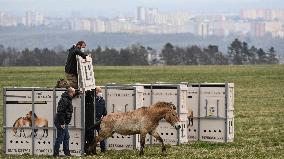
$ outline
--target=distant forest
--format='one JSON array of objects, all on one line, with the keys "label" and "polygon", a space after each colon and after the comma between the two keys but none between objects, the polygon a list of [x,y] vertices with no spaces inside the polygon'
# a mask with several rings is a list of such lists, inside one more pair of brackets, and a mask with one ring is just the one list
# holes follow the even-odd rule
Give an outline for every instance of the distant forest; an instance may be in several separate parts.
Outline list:
[{"label": "distant forest", "polygon": [[88,49],[96,49],[98,46],[119,49],[136,44],[150,47],[160,52],[165,44],[168,43],[182,47],[186,47],[195,45],[202,48],[211,45],[216,45],[220,51],[226,54],[228,47],[233,40],[237,38],[241,41],[245,41],[248,45],[268,50],[272,45],[279,55],[284,56],[284,38],[275,38],[268,34],[262,37],[254,37],[247,35],[237,35],[231,34],[226,37],[211,36],[205,37],[196,36],[190,33],[168,34],[150,34],[128,33],[95,33],[83,31],[74,31],[42,27],[29,28],[27,27],[19,26],[17,27],[0,27],[0,43],[6,47],[15,48],[19,50],[39,48],[41,49],[45,48],[52,49],[61,49],[65,50],[71,47],[75,43],[80,40],[86,41]]},{"label": "distant forest", "polygon": [[[160,52],[149,46],[145,46],[140,44],[130,45],[129,47],[117,49],[118,48],[102,47],[98,46],[97,48],[85,51],[94,58],[93,63],[95,65],[127,66],[138,65],[216,65],[223,65],[232,64],[236,65],[249,64],[278,64],[279,60],[273,46],[266,50],[254,46],[250,46],[245,42],[235,39],[229,44],[226,54],[220,51],[217,45],[209,45],[206,47],[200,47],[196,45],[188,46],[176,46],[170,43],[164,44]],[[60,66],[64,65],[68,54],[68,51],[61,48],[53,49],[46,48],[40,49],[40,48],[17,50],[16,48],[6,47],[4,45],[0,45],[0,66]]]}]

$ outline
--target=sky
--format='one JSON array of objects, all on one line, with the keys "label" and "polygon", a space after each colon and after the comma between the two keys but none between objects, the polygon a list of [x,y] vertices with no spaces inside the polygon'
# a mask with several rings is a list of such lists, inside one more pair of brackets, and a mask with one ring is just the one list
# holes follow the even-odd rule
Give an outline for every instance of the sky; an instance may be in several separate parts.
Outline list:
[{"label": "sky", "polygon": [[284,0],[0,0],[0,11],[5,11],[17,15],[25,14],[23,13],[27,10],[34,10],[40,12],[46,16],[61,17],[67,17],[75,14],[79,14],[81,16],[91,17],[102,16],[108,17],[113,16],[124,15],[135,16],[137,6],[151,7],[158,8],[161,12],[176,11],[201,12],[229,12],[227,11],[237,12],[241,9],[254,8],[265,8],[280,9],[284,9]]}]

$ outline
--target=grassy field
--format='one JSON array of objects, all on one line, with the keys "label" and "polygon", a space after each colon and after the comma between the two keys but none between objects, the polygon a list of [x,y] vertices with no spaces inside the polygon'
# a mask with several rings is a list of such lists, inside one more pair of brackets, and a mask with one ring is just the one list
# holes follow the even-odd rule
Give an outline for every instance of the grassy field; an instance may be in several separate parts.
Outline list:
[{"label": "grassy field", "polygon": [[[260,65],[258,66],[188,66],[166,67],[95,67],[95,73],[97,85],[103,85],[110,82],[123,83],[132,83],[136,82],[147,83],[158,81],[169,82],[188,82],[192,83],[197,82],[231,82],[235,83],[235,139],[234,143],[220,143],[192,142],[179,146],[168,146],[168,158],[266,158],[284,158],[284,65]],[[37,87],[53,87],[58,78],[64,77],[64,67],[0,67],[0,83],[1,91],[0,95],[1,111],[1,127],[3,123],[2,115],[3,105],[2,88],[7,86],[20,87],[36,86]],[[109,151],[104,154],[100,154],[95,158],[139,158],[138,151],[133,151],[126,150],[122,151]],[[160,154],[161,146],[148,146],[145,150],[145,156],[142,158],[163,158]],[[3,141],[3,133],[1,129],[0,143],[2,147]],[[22,156],[16,158],[28,158],[31,156]],[[16,156],[7,156],[11,158]],[[45,155],[40,158],[46,158]]]}]

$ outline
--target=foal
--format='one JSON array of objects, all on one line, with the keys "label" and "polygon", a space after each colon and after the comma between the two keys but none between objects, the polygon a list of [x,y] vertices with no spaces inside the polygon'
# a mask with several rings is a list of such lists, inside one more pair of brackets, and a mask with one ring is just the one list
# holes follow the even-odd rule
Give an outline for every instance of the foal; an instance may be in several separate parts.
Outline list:
[{"label": "foal", "polygon": [[115,132],[122,135],[129,135],[140,134],[140,142],[141,146],[140,151],[140,155],[144,155],[144,148],[146,135],[147,133],[151,135],[155,138],[162,143],[162,153],[166,156],[166,148],[163,142],[163,140],[159,135],[156,129],[158,127],[160,119],[165,119],[169,123],[177,129],[181,128],[180,124],[180,120],[176,111],[176,107],[172,103],[162,102],[158,102],[150,107],[143,107],[133,111],[123,113],[119,112],[110,114],[104,117],[103,118],[100,125],[101,130],[100,130],[99,134],[91,144],[87,150],[93,154],[96,154],[96,144],[106,138],[110,137]]}]

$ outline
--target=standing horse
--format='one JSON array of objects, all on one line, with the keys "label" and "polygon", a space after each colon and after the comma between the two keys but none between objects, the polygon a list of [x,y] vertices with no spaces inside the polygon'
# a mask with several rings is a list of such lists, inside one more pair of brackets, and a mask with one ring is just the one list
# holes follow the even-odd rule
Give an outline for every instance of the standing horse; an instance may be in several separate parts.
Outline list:
[{"label": "standing horse", "polygon": [[147,133],[155,137],[158,141],[162,143],[162,151],[163,155],[166,155],[166,148],[163,142],[163,140],[159,135],[156,129],[158,127],[160,119],[165,119],[169,123],[177,129],[181,129],[180,120],[176,111],[176,107],[172,103],[162,102],[158,102],[150,107],[143,107],[133,111],[124,113],[120,112],[110,114],[102,118],[100,126],[101,129],[98,135],[88,148],[88,153],[96,154],[96,147],[97,143],[108,137],[112,136],[115,132],[122,135],[129,135],[140,134],[140,144],[141,146],[140,151],[140,155],[144,155],[144,148],[146,135]]},{"label": "standing horse", "polygon": [[29,127],[33,124],[32,123],[31,119],[30,119],[26,117],[19,117],[14,123],[13,125],[13,129],[14,135],[18,137],[22,137],[22,133],[23,133],[23,137],[29,137],[25,134],[24,129],[20,129],[19,134],[17,130],[18,128]]},{"label": "standing horse", "polygon": [[[21,132],[24,132],[24,129],[21,129],[19,135],[17,135],[17,129],[23,127],[32,127],[32,111],[29,111],[26,115],[25,117],[21,117],[16,120],[13,125],[13,131],[15,135],[15,136],[22,137]],[[34,119],[35,127],[44,127],[47,129],[43,129],[43,134],[44,135],[40,136],[40,140],[43,137],[47,137],[48,135],[48,121],[46,119],[39,117],[34,113]],[[35,135],[36,137],[39,129],[34,129]],[[23,137],[31,137],[32,133],[29,135],[27,135],[24,133]]]},{"label": "standing horse", "polygon": [[[43,137],[47,137],[48,135],[48,121],[46,119],[39,117],[34,113],[34,119],[35,127],[44,127],[47,129],[43,129],[43,133],[42,136],[38,137],[41,139]],[[30,119],[31,121],[32,119],[32,111],[30,111],[26,114],[26,118]],[[36,137],[38,134],[38,129],[34,129],[35,135]]]}]

